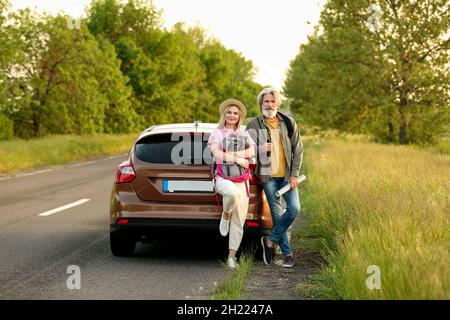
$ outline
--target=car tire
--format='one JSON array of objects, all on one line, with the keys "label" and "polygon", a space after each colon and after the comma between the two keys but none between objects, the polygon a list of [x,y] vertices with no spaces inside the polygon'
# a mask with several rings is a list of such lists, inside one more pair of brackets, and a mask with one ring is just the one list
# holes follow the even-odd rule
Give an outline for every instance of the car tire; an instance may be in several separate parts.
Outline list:
[{"label": "car tire", "polygon": [[110,233],[110,245],[111,251],[114,256],[129,256],[133,255],[134,251],[135,251],[136,241],[129,239],[130,238],[116,236]]}]

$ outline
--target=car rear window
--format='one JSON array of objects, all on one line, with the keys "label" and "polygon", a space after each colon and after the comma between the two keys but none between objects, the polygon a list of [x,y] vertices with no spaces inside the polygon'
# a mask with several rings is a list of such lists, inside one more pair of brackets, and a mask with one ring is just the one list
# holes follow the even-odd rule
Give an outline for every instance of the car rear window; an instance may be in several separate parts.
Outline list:
[{"label": "car rear window", "polygon": [[198,165],[211,164],[213,161],[211,151],[207,145],[210,133],[201,134],[183,133],[174,133],[172,134],[161,134],[148,136],[138,141],[135,146],[136,155],[140,160],[151,163],[160,164],[194,164]]}]

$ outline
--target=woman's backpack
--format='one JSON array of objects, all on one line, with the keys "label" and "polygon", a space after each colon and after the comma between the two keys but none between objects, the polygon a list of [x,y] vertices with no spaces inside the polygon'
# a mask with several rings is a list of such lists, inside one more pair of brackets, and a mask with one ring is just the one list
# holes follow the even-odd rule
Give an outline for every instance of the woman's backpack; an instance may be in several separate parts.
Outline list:
[{"label": "woman's backpack", "polygon": [[[215,185],[215,176],[218,175],[223,178],[235,182],[245,182],[247,191],[247,195],[249,196],[248,184],[247,183],[250,177],[250,168],[245,168],[236,163],[218,163],[214,162],[212,166],[212,174]],[[224,138],[223,145],[223,152],[233,152],[242,151],[248,148],[249,146],[246,136],[229,136]]]}]

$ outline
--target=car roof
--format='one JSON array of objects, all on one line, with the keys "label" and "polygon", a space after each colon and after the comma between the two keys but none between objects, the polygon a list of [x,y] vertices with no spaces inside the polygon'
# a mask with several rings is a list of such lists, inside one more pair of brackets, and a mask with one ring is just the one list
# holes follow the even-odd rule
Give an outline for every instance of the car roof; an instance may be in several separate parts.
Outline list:
[{"label": "car roof", "polygon": [[[139,136],[138,140],[146,136],[157,134],[172,133],[187,133],[185,132],[194,133],[210,133],[217,128],[218,124],[216,123],[210,123],[194,122],[192,123],[179,123],[169,124],[155,125],[148,128],[141,132]],[[241,126],[241,129],[245,129],[245,126]]]}]

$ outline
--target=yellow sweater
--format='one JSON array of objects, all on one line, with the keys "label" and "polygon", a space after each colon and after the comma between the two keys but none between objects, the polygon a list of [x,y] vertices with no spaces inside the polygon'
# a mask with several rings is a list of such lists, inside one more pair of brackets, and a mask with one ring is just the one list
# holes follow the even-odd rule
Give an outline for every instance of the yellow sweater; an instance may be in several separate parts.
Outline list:
[{"label": "yellow sweater", "polygon": [[271,156],[271,177],[285,177],[286,162],[282,140],[279,133],[279,120],[277,116],[273,119],[265,119],[266,124],[270,131],[272,147]]}]

